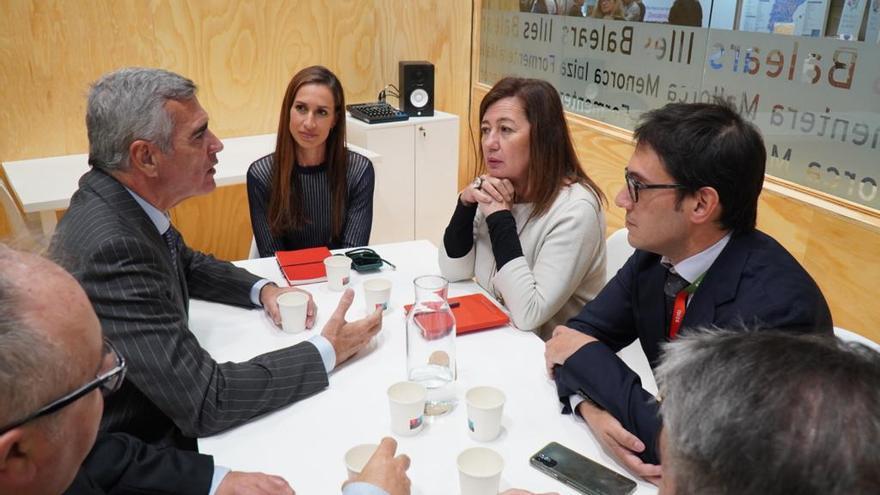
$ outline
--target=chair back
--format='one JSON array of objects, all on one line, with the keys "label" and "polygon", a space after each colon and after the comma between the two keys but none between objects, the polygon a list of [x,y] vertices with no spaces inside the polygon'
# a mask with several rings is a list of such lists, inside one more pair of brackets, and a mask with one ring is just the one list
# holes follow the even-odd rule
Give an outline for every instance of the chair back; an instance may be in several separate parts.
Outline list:
[{"label": "chair back", "polygon": [[635,249],[629,245],[627,238],[628,233],[626,228],[622,228],[612,233],[606,240],[606,282],[615,276],[618,271],[625,263],[633,253]]},{"label": "chair back", "polygon": [[256,259],[260,258],[260,256],[256,243],[255,239],[252,235],[252,238],[249,250],[248,259]]},{"label": "chair back", "polygon": [[879,352],[880,352],[880,344],[869,339],[859,334],[839,327],[834,327],[834,334],[839,339],[846,342],[857,342],[865,345]]},{"label": "chair back", "polygon": [[16,203],[9,192],[3,180],[0,180],[0,206],[3,210],[8,223],[11,229],[11,233],[13,237],[29,236],[29,231],[22,215]]}]

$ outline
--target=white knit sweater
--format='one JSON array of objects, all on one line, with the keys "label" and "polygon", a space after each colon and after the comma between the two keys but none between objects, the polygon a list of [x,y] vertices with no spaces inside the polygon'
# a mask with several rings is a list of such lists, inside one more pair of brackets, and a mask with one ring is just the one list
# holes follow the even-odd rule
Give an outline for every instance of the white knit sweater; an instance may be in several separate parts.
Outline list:
[{"label": "white knit sweater", "polygon": [[523,255],[507,263],[497,273],[488,229],[483,214],[478,210],[474,219],[474,246],[468,254],[460,258],[451,259],[441,245],[439,261],[442,274],[452,282],[472,278],[505,305],[511,316],[512,322],[518,329],[539,331],[542,338],[547,339],[555,326],[561,324],[581,310],[585,303],[593,299],[605,284],[605,220],[597,198],[585,187],[579,184],[563,187],[550,209],[542,216],[526,222],[534,206],[530,203],[515,204],[511,212],[515,219]]}]

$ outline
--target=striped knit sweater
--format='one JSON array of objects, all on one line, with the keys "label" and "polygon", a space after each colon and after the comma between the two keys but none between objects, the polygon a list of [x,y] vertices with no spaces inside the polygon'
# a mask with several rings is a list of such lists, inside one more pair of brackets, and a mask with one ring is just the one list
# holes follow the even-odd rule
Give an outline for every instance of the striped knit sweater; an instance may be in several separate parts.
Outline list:
[{"label": "striped knit sweater", "polygon": [[347,176],[348,198],[341,238],[334,242],[331,238],[331,198],[327,163],[308,167],[294,166],[300,181],[303,207],[307,224],[300,229],[290,231],[279,237],[272,236],[269,228],[267,213],[271,191],[270,184],[274,158],[272,154],[262,157],[250,165],[247,175],[247,188],[252,228],[260,257],[274,256],[275,251],[298,249],[327,245],[330,249],[345,248],[367,245],[371,233],[373,196],[375,177],[372,163],[364,156],[349,150],[347,157]]}]

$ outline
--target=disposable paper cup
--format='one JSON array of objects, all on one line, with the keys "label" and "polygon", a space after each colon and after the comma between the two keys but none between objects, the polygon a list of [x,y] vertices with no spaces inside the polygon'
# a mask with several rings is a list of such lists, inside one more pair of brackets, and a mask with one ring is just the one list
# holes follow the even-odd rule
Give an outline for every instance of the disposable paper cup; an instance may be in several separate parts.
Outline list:
[{"label": "disposable paper cup", "polygon": [[381,306],[383,312],[388,309],[392,285],[391,280],[380,278],[366,280],[363,285],[365,300],[365,310],[368,315],[374,312],[377,306]]},{"label": "disposable paper cup", "polygon": [[423,385],[413,382],[399,382],[389,387],[387,393],[389,400],[391,427],[392,432],[401,436],[409,436],[417,434],[422,429],[425,404],[427,392]]},{"label": "disposable paper cup", "polygon": [[469,389],[466,395],[468,432],[471,438],[477,441],[486,442],[494,440],[499,435],[501,427],[503,407],[505,402],[505,395],[501,390],[490,386],[480,386]]},{"label": "disposable paper cup", "polygon": [[349,480],[353,480],[356,476],[360,474],[364,467],[378,447],[378,444],[362,444],[353,447],[346,452],[344,459],[346,466]]},{"label": "disposable paper cup", "polygon": [[349,282],[351,262],[351,258],[344,256],[331,256],[324,259],[325,269],[326,267],[328,286],[331,291],[343,291]]},{"label": "disposable paper cup", "polygon": [[287,292],[283,293],[277,297],[277,301],[282,319],[282,331],[289,333],[296,333],[304,331],[305,327],[309,297],[305,292]]},{"label": "disposable paper cup", "polygon": [[491,449],[483,447],[475,447],[464,450],[456,459],[460,477],[461,495],[498,495],[500,479],[504,464],[503,459],[498,453]]}]

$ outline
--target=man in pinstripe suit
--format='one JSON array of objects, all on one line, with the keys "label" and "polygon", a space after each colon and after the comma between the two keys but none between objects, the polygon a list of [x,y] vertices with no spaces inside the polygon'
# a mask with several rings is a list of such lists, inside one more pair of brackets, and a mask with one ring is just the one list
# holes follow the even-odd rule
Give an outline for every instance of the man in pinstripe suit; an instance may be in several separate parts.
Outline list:
[{"label": "man in pinstripe suit", "polygon": [[195,97],[195,83],[176,74],[158,69],[127,68],[105,75],[91,87],[86,114],[92,170],[83,176],[51,243],[52,254],[79,280],[91,301],[107,337],[129,360],[128,379],[120,391],[108,400],[102,422],[103,430],[129,433],[156,445],[195,449],[195,437],[214,434],[322,390],[328,383],[327,374],[338,364],[355,354],[380,330],[381,314],[377,313],[349,324],[343,317],[353,297],[350,291],[343,295],[340,305],[321,333],[298,345],[267,353],[241,363],[216,363],[187,328],[189,297],[252,308],[262,306],[278,324],[279,320],[276,296],[285,290],[230,264],[188,248],[167,217],[168,210],[185,199],[214,190],[214,167],[222,144],[208,128],[208,117]]}]

